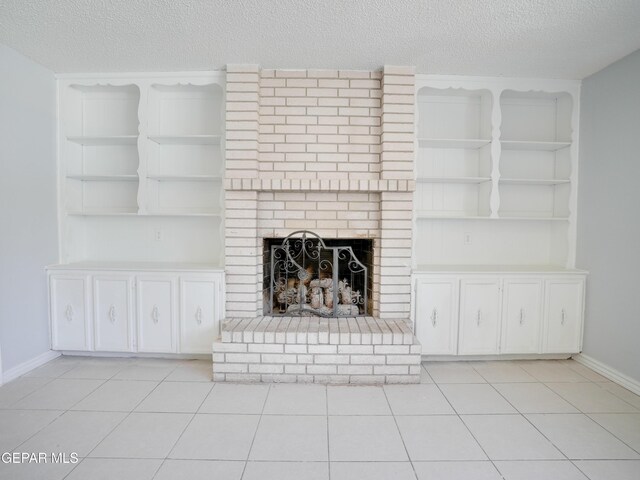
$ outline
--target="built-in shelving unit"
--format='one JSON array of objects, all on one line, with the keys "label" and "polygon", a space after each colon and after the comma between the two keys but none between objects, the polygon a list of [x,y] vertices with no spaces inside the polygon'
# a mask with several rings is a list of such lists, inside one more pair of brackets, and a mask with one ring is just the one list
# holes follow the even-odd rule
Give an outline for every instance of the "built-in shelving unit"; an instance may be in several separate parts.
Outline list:
[{"label": "built-in shelving unit", "polygon": [[421,91],[418,101],[418,142],[416,210],[418,219],[450,219],[488,217],[490,213],[489,201],[491,174],[491,96],[488,91],[427,88]]},{"label": "built-in shelving unit", "polygon": [[574,133],[577,129],[579,86],[576,82],[424,76],[417,81],[417,138],[414,249],[414,270],[419,271],[427,266],[450,265],[520,265],[547,266],[554,271],[575,265],[575,223],[577,152]]},{"label": "built-in shelving unit", "polygon": [[500,204],[499,215],[505,217],[532,217],[540,219],[569,219],[569,205],[571,162],[570,156],[572,100],[568,93],[524,92],[513,90],[504,90],[500,97],[500,107],[502,115],[500,144],[503,150],[500,160]]},{"label": "built-in shelving unit", "polygon": [[123,76],[61,76],[59,82],[60,109],[59,113],[60,137],[59,157],[61,209],[60,248],[61,263],[86,262],[182,262],[192,264],[221,265],[223,238],[223,192],[222,188],[224,139],[224,73],[213,72],[204,74]]}]

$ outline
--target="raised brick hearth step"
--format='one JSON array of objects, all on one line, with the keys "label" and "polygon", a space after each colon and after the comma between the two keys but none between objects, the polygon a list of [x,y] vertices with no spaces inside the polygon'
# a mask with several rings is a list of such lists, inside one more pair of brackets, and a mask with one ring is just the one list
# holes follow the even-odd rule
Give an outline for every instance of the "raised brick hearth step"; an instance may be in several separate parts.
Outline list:
[{"label": "raised brick hearth step", "polygon": [[398,383],[418,383],[420,379],[421,347],[406,322],[402,320],[379,319],[374,317],[329,318],[309,317],[266,317],[226,319],[222,324],[221,339],[213,344],[213,381],[361,384]]}]

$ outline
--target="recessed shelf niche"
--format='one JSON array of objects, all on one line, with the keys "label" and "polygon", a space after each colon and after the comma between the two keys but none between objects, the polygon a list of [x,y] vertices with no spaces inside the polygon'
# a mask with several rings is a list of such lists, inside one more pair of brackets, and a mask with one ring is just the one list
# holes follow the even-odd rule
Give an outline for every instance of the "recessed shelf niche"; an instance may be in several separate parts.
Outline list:
[{"label": "recessed shelf niche", "polygon": [[491,116],[492,100],[490,92],[459,89],[439,89],[426,87],[420,90],[418,97],[418,154],[416,162],[417,178],[417,190],[415,206],[418,218],[461,218],[486,217],[490,216],[491,168]]},{"label": "recessed shelf niche", "polygon": [[463,82],[456,78],[435,77],[417,83],[417,147],[416,169],[414,265],[419,271],[445,265],[473,266],[494,265],[521,267],[567,268],[573,266],[575,249],[575,215],[570,207],[573,201],[572,167],[576,159],[572,158],[573,87],[562,84],[556,93],[529,90],[535,83],[473,78]]},{"label": "recessed shelf niche", "polygon": [[210,267],[221,266],[223,239],[223,215],[222,192],[224,133],[224,75],[213,73],[193,76],[93,77],[67,76],[59,81],[60,101],[60,169],[62,190],[61,217],[61,262],[156,262],[160,265],[175,262],[203,265]]}]

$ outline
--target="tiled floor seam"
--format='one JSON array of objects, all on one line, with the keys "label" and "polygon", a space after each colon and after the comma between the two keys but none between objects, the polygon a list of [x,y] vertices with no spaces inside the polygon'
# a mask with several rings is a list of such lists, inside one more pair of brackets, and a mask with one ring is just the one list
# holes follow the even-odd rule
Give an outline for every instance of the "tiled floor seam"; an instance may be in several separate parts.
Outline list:
[{"label": "tiled floor seam", "polygon": [[[502,476],[494,461],[491,459],[483,447],[461,417],[459,413],[454,407],[449,400],[442,390],[437,382],[434,382],[440,393],[445,399],[460,421],[464,426],[486,457],[488,461],[490,461],[495,470]],[[481,376],[483,379],[485,378]],[[413,461],[412,464],[413,467]]]},{"label": "tiled floor seam", "polygon": [[[155,478],[168,458],[170,457],[171,453],[177,444],[184,434],[195,418],[198,412],[204,403],[206,399],[211,393],[215,387],[215,382],[212,388],[207,395],[206,394],[198,407],[193,414],[191,418],[185,427],[175,441],[169,450],[167,455],[162,460],[159,467],[153,475],[152,480]],[[161,384],[165,381],[164,380],[159,382],[157,386],[145,397],[145,399]],[[141,404],[138,403],[133,411]],[[184,413],[183,411],[179,413]]]},{"label": "tiled floor seam", "polygon": [[[103,385],[108,380],[103,380],[98,386],[89,392],[70,407],[70,408],[63,410],[61,414],[57,416],[50,422],[44,426],[32,435],[16,446],[14,450],[17,450],[19,447],[27,442],[36,435],[53,423],[59,419],[67,413],[71,411],[71,408],[76,405],[85,398],[90,395]],[[35,393],[46,385],[51,382],[47,382],[47,383],[43,385],[30,394],[22,398],[25,398],[30,395]],[[66,478],[77,466],[81,462],[78,462],[70,472],[63,478]],[[61,378],[59,376],[52,379],[51,381]],[[49,411],[54,410],[52,411],[61,410],[57,409],[48,409]],[[29,411],[26,408],[25,411]]]},{"label": "tiled floor seam", "polygon": [[390,402],[389,401],[385,387],[382,387],[383,393],[387,402],[388,406],[397,429],[398,433],[403,444],[404,449],[411,466],[415,479],[418,480],[418,476],[414,465],[410,455],[404,438],[400,429],[394,412]]},{"label": "tiled floor seam", "polygon": [[241,480],[244,478],[253,447],[258,430],[259,429],[264,412],[271,390],[272,385],[270,383],[268,386],[267,393],[264,399],[261,411],[252,439],[250,446],[247,453],[247,457],[246,457],[240,479]]},{"label": "tiled floor seam", "polygon": [[[640,451],[634,448],[603,425],[602,425],[590,416],[591,414],[604,413],[608,413],[606,412],[586,412],[582,410],[568,399],[552,389],[545,383],[539,382],[552,392],[559,396],[561,398],[577,410],[580,413],[572,413],[575,415],[582,415],[586,417],[595,423],[623,444],[632,450],[640,455]],[[634,408],[635,407],[617,396],[615,397],[618,398]],[[624,414],[630,412],[608,412],[610,413]],[[589,381],[589,383],[596,384],[599,382]],[[527,417],[523,414],[524,418],[531,423]],[[555,444],[553,446],[560,450]],[[558,383],[566,383],[564,382],[555,382]],[[565,382],[568,383],[576,383],[574,382]],[[636,412],[636,413],[640,414],[640,411]],[[573,459],[569,459],[573,463]],[[611,460],[617,460],[615,459],[608,459]],[[607,460],[606,458],[601,460]],[[606,391],[606,389],[602,389]]]},{"label": "tiled floor seam", "polygon": [[495,390],[513,409],[544,438],[567,460],[572,461],[568,457],[558,446],[554,444],[552,440],[549,438],[532,423],[526,415],[522,412],[514,405],[491,383],[488,384]]},{"label": "tiled floor seam", "polygon": [[[605,426],[600,423],[595,419],[590,416],[596,413],[588,414],[585,413],[584,415],[599,426],[609,433],[618,440],[633,451],[640,455],[640,449],[637,449],[628,444],[628,443],[619,437],[614,432],[610,430]],[[636,413],[610,413],[615,415],[619,415],[632,414],[630,415],[640,414],[640,412]]]},{"label": "tiled floor seam", "polygon": [[[130,417],[137,407],[150,395],[155,391],[162,382],[161,381],[145,396],[128,412],[122,412],[127,414],[115,425],[87,454],[84,458],[90,458],[91,453],[97,449],[107,437],[113,433],[126,419]],[[88,397],[92,393],[94,392],[101,386],[108,382],[104,381],[102,384],[73,405],[71,408],[76,405],[81,401]],[[81,462],[78,462],[74,467],[68,474],[64,476],[62,480],[68,478]],[[68,409],[67,412],[72,410]]]}]

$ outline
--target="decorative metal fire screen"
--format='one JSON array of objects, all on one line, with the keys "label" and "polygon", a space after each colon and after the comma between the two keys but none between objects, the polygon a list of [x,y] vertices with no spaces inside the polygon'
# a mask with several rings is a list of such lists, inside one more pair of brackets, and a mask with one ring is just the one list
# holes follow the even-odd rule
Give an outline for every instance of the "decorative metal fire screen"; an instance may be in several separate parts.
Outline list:
[{"label": "decorative metal fire screen", "polygon": [[367,266],[357,258],[351,246],[343,245],[331,245],[313,232],[302,230],[291,233],[279,244],[270,244],[269,260],[265,259],[265,289],[266,311],[270,315],[321,316],[330,317],[359,316],[368,314],[369,306],[369,272]]}]

